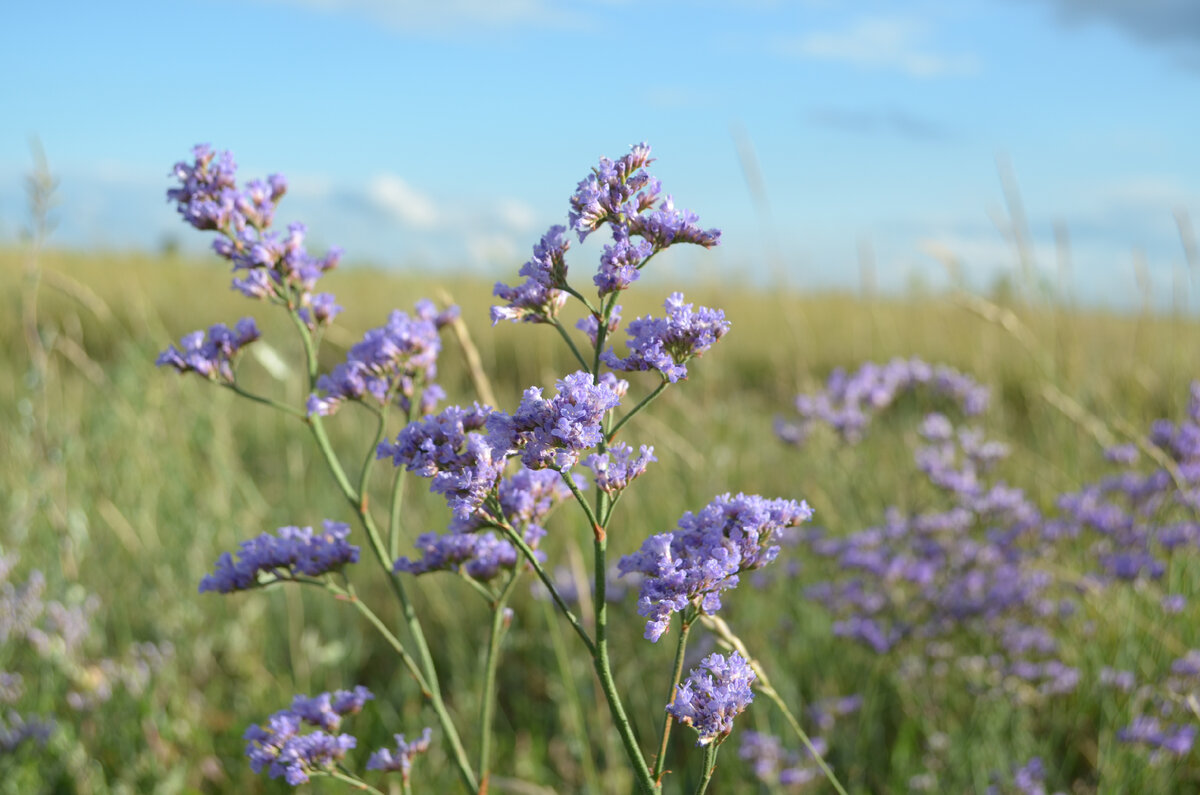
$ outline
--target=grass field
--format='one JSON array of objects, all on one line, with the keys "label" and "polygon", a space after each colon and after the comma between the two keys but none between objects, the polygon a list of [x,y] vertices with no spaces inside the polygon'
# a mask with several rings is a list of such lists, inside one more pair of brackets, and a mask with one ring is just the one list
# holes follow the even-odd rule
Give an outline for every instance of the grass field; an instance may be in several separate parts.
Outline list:
[{"label": "grass field", "polygon": [[[45,596],[69,606],[97,600],[79,643],[46,647],[0,643],[0,670],[22,674],[21,714],[52,715],[58,726],[43,749],[28,743],[0,757],[0,792],[283,792],[285,785],[250,773],[241,733],[300,694],[367,684],[378,698],[354,723],[361,759],[397,732],[414,733],[433,722],[387,648],[356,613],[318,594],[286,588],[228,596],[196,593],[220,553],[267,529],[350,517],[300,424],[210,385],[154,368],[155,355],[186,332],[253,314],[280,359],[296,362],[298,347],[286,320],[230,291],[224,268],[191,260],[49,252],[42,256],[37,321],[49,355],[43,372],[32,365],[22,326],[22,251],[0,251],[0,447],[0,553],[19,556],[3,599],[35,569],[45,573]],[[687,288],[687,299],[726,310],[730,334],[625,432],[627,442],[655,444],[659,460],[621,503],[610,534],[614,559],[725,491],[807,499],[829,536],[842,536],[879,523],[889,505],[917,511],[930,496],[911,460],[916,428],[931,403],[919,394],[903,398],[853,447],[820,432],[799,448],[781,444],[771,428],[775,415],[791,416],[795,394],[819,389],[832,369],[910,355],[966,371],[992,390],[992,407],[978,422],[1013,449],[998,473],[1049,513],[1056,498],[1110,472],[1102,441],[1125,441],[1158,418],[1183,419],[1200,352],[1200,326],[1188,317],[1117,315],[1044,306],[1014,310],[940,296],[888,299],[745,288],[714,282]],[[1199,572],[1194,545],[1173,554],[1163,579],[1119,584],[1080,595],[1080,614],[1059,633],[1060,656],[1081,672],[1077,688],[1044,698],[1016,687],[974,690],[956,673],[906,674],[904,653],[881,654],[832,634],[830,616],[803,591],[825,565],[800,547],[785,550],[772,575],[728,593],[722,615],[746,641],[797,715],[817,700],[860,693],[863,707],[827,732],[828,761],[852,792],[904,792],[925,781],[941,792],[982,791],[1034,757],[1042,759],[1049,792],[1195,792],[1200,785],[1195,755],[1159,756],[1116,740],[1146,696],[1099,686],[1105,665],[1133,671],[1146,688],[1163,678],[1172,661],[1200,645],[1199,603],[1168,615],[1159,605],[1162,594],[1196,595]],[[632,786],[591,671],[564,622],[522,587],[514,601],[516,619],[499,673],[494,792],[628,792]],[[547,386],[575,368],[553,331],[538,327],[489,324],[490,283],[347,268],[323,281],[345,307],[321,361],[327,370],[362,333],[422,297],[452,296],[462,311],[502,409],[513,410],[527,385]],[[473,728],[486,635],[484,606],[450,576],[430,576],[415,588],[452,711]],[[631,598],[611,608],[616,673],[646,749],[653,745],[666,694],[673,644],[649,644]],[[769,702],[759,698],[738,724],[710,792],[768,792],[733,749],[744,728],[793,737]],[[414,477],[408,484],[404,526],[409,538],[447,524],[446,505]],[[562,510],[550,523],[550,558],[587,564],[589,531],[576,513]],[[246,358],[241,374],[254,389],[299,405],[304,398],[301,375]],[[367,418],[349,408],[329,422],[335,448],[350,462],[363,457]],[[457,791],[453,769],[438,743],[414,773],[418,792]],[[668,791],[691,792],[700,770],[683,732],[672,740]],[[448,339],[440,379],[453,403],[476,398],[453,341]],[[626,301],[626,319],[654,311],[676,286],[652,277]],[[1046,564],[1065,583],[1092,570],[1087,543]],[[367,597],[389,605],[383,578],[365,565],[353,575]],[[989,638],[954,638],[956,661],[985,654]],[[341,784],[317,781],[314,791],[340,791]],[[635,391],[653,386],[632,376]],[[828,791],[819,779],[805,791]]]}]

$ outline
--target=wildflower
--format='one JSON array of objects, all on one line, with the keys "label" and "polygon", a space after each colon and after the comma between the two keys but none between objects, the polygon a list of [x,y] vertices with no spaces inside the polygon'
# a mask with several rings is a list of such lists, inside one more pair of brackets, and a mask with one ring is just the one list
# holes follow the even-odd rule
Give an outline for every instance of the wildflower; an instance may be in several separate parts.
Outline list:
[{"label": "wildflower", "polygon": [[610,349],[602,355],[603,361],[614,370],[627,371],[657,370],[672,383],[687,378],[686,362],[701,355],[727,332],[730,325],[725,319],[722,311],[702,307],[697,311],[692,310],[693,305],[683,303],[683,293],[672,293],[664,304],[668,315],[664,318],[645,317],[632,321],[627,327],[629,354],[622,360]]},{"label": "wildflower", "polygon": [[722,655],[714,653],[703,659],[699,667],[691,671],[687,679],[678,685],[672,703],[667,706],[667,712],[682,724],[690,726],[698,732],[697,745],[703,746],[713,742],[722,742],[732,731],[733,720],[754,700],[751,685],[757,676],[739,653],[734,650],[727,659]]},{"label": "wildflower", "polygon": [[437,374],[436,364],[441,347],[438,331],[458,312],[455,306],[439,314],[431,301],[419,301],[412,315],[396,310],[392,312],[386,325],[370,330],[350,350],[345,362],[336,366],[331,373],[320,377],[317,382],[318,392],[310,396],[308,406],[309,414],[330,415],[346,400],[361,400],[369,396],[382,406],[392,397],[402,402],[411,400],[418,386],[430,387]]},{"label": "wildflower", "polygon": [[452,405],[439,413],[411,423],[399,433],[394,443],[385,441],[380,444],[377,452],[378,458],[391,458],[396,466],[404,465],[411,471],[423,477],[432,478],[431,491],[444,495],[456,516],[469,517],[495,489],[505,463],[504,456],[495,452],[489,439],[474,431],[482,428],[495,413],[492,408],[475,404],[470,410]]},{"label": "wildflower", "polygon": [[614,494],[624,489],[630,482],[644,473],[649,463],[657,460],[653,454],[653,447],[642,445],[639,454],[635,459],[632,449],[625,443],[619,442],[611,446],[604,454],[592,454],[584,462],[594,473],[597,487],[610,494]]},{"label": "wildflower", "polygon": [[760,568],[775,559],[780,549],[777,543],[783,530],[809,520],[813,512],[806,503],[780,499],[770,500],[756,495],[718,496],[698,513],[687,512],[680,520],[675,531],[649,537],[638,551],[621,559],[619,567],[623,574],[635,572],[644,575],[638,605],[638,613],[648,619],[644,637],[656,642],[668,629],[671,615],[693,605],[711,615],[721,608],[720,593],[737,585],[739,572]]},{"label": "wildflower", "polygon": [[[324,693],[311,699],[301,695],[293,700],[293,708],[274,713],[263,727],[253,723],[243,736],[247,742],[245,751],[255,774],[266,768],[271,779],[282,777],[292,786],[307,783],[312,772],[329,770],[357,745],[356,738],[348,734],[333,735],[344,716],[359,711],[363,703],[374,696],[365,688],[359,685],[352,691],[339,691],[334,694]],[[320,727],[315,731],[301,733],[304,724]]]},{"label": "wildflower", "polygon": [[228,151],[217,155],[207,144],[194,147],[192,163],[178,162],[173,171],[180,186],[167,190],[167,196],[187,222],[198,229],[216,231],[223,235],[213,243],[214,252],[231,262],[236,275],[231,285],[249,298],[272,299],[300,312],[310,328],[320,324],[316,308],[334,310],[331,300],[312,310],[312,290],[321,275],[337,266],[342,252],[335,248],[321,258],[311,256],[304,246],[305,226],[298,223],[290,225],[285,236],[269,231],[277,205],[287,189],[286,179],[279,175],[271,175],[266,181],[252,180],[240,191],[236,184],[236,165]]},{"label": "wildflower", "polygon": [[[829,425],[844,441],[855,442],[861,439],[872,415],[892,404],[899,395],[924,386],[936,395],[947,397],[957,402],[967,416],[977,415],[986,409],[989,399],[989,391],[964,374],[945,366],[932,366],[918,359],[904,359],[896,358],[883,365],[868,363],[852,374],[838,367],[829,375],[824,390],[811,394],[802,394],[796,398],[795,407],[801,418],[799,424],[778,420],[775,432],[787,443],[800,444],[815,424]],[[935,419],[929,429],[935,433],[945,427]]]},{"label": "wildflower", "polygon": [[393,735],[396,742],[396,749],[383,748],[371,754],[366,765],[368,770],[396,771],[401,772],[404,782],[409,781],[412,763],[416,755],[428,751],[431,741],[431,729],[426,727],[418,738],[408,742],[404,734]]},{"label": "wildflower", "polygon": [[[577,322],[576,327],[586,334],[594,348],[597,344],[598,338],[599,320],[595,315],[587,315]],[[612,307],[607,325],[606,336],[612,335],[620,325],[622,305],[617,304]]]},{"label": "wildflower", "polygon": [[223,324],[215,324],[206,333],[197,331],[182,337],[179,349],[173,345],[161,353],[156,361],[156,366],[172,366],[181,373],[194,372],[210,380],[232,384],[235,380],[233,366],[242,348],[259,338],[260,334],[253,318],[246,317],[241,319],[232,330]]},{"label": "wildflower", "polygon": [[236,563],[228,552],[222,554],[218,560],[215,572],[202,578],[199,588],[200,593],[208,591],[226,593],[253,588],[260,584],[259,573],[270,575],[275,579],[290,579],[300,575],[315,577],[336,570],[359,559],[359,547],[345,542],[350,530],[348,524],[325,520],[323,533],[315,533],[311,527],[281,527],[275,536],[265,533],[240,545]]},{"label": "wildflower", "polygon": [[517,287],[510,287],[501,283],[495,284],[494,295],[508,302],[505,306],[492,306],[491,313],[493,325],[504,319],[515,321],[551,323],[567,300],[566,281],[567,268],[564,257],[570,243],[563,238],[565,227],[557,224],[549,230],[534,247],[533,257],[522,266],[519,274],[526,277],[526,281]]},{"label": "wildflower", "polygon": [[526,390],[521,403],[512,416],[495,411],[488,419],[489,442],[496,451],[521,452],[521,460],[528,469],[543,469],[549,467],[561,470],[569,469],[578,462],[580,453],[599,444],[603,438],[601,423],[604,414],[618,405],[620,400],[615,381],[602,380],[597,385],[588,372],[578,371],[556,382],[558,393],[553,399],[544,399],[540,388],[532,387]]}]

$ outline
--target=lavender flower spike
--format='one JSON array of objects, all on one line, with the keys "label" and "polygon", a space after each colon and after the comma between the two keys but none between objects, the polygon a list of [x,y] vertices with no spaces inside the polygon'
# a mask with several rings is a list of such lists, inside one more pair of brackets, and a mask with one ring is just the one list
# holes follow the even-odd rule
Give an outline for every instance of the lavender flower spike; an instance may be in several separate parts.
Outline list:
[{"label": "lavender flower spike", "polygon": [[695,357],[700,356],[727,333],[730,326],[722,311],[703,307],[693,312],[693,304],[684,303],[683,293],[672,293],[664,304],[668,315],[664,318],[643,317],[632,321],[627,327],[629,355],[623,359],[617,357],[612,349],[604,352],[602,359],[611,369],[623,371],[638,371],[657,370],[672,383],[687,378],[686,363]]},{"label": "lavender flower spike", "polygon": [[619,382],[606,380],[595,384],[590,373],[578,371],[557,382],[558,394],[549,400],[542,397],[542,389],[534,387],[527,389],[519,407],[511,417],[500,412],[493,413],[488,419],[489,442],[497,453],[522,451],[522,462],[530,469],[544,469],[548,467],[567,470],[578,462],[580,452],[597,446],[603,437],[601,422],[605,414],[620,404]]},{"label": "lavender flower spike", "polygon": [[567,267],[563,258],[570,244],[563,236],[566,227],[557,225],[550,228],[534,248],[533,257],[523,265],[519,274],[526,277],[526,281],[517,287],[511,287],[502,283],[496,283],[494,291],[495,296],[508,302],[505,306],[492,306],[491,313],[493,325],[503,320],[543,323],[551,323],[569,296],[562,290],[567,286],[566,279]]},{"label": "lavender flower spike", "polygon": [[752,683],[756,678],[756,674],[738,652],[734,651],[727,659],[722,655],[714,653],[702,660],[700,667],[692,670],[686,681],[678,685],[673,702],[666,707],[667,712],[682,724],[690,726],[698,732],[697,745],[702,746],[715,742],[723,742],[732,731],[733,721],[753,700]]},{"label": "lavender flower spike", "polygon": [[685,513],[674,532],[650,536],[638,551],[623,558],[618,565],[623,575],[635,572],[644,575],[638,605],[638,613],[647,618],[645,637],[655,642],[668,630],[672,613],[681,612],[692,603],[711,615],[721,608],[720,593],[738,585],[740,572],[759,568],[774,560],[780,549],[778,543],[785,529],[809,520],[813,512],[806,503],[780,499],[768,500],[756,495],[719,496],[698,513]]},{"label": "lavender flower spike", "polygon": [[358,561],[360,548],[345,542],[350,530],[348,524],[325,520],[323,533],[315,533],[311,527],[284,527],[279,529],[277,537],[266,533],[241,544],[236,563],[228,552],[222,554],[218,560],[215,572],[203,578],[198,589],[202,593],[209,591],[225,593],[253,588],[260,584],[259,573],[273,575],[275,579],[289,579],[299,575],[316,577]]},{"label": "lavender flower spike", "polygon": [[395,752],[388,748],[382,748],[372,754],[369,758],[366,766],[368,770],[397,771],[401,773],[404,781],[408,782],[410,775],[412,763],[416,755],[428,751],[431,741],[431,729],[426,727],[418,738],[408,742],[404,734],[393,735],[397,745]]},{"label": "lavender flower spike", "polygon": [[[337,729],[343,716],[360,711],[363,702],[374,697],[365,687],[359,686],[352,691],[339,691],[333,694],[323,693],[311,699],[301,695],[295,698],[292,709],[275,712],[264,726],[250,725],[243,738],[247,741],[245,752],[255,774],[266,768],[271,779],[282,777],[293,787],[308,782],[310,773],[330,769],[345,756],[346,752],[357,745],[356,738],[348,734],[330,734]],[[315,732],[301,733],[304,724],[320,727]]]},{"label": "lavender flower spike", "polygon": [[230,384],[234,382],[233,366],[241,349],[259,338],[260,333],[252,317],[241,318],[233,330],[221,323],[211,327],[207,333],[197,331],[182,337],[179,349],[173,345],[161,353],[156,361],[156,366],[172,366],[181,373],[194,372],[207,379]]}]

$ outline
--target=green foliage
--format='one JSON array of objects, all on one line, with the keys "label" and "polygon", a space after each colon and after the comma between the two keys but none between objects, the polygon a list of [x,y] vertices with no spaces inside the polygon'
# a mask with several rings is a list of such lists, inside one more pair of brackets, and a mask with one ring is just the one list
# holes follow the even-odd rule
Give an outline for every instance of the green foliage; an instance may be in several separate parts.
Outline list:
[{"label": "green foliage", "polygon": [[[295,361],[295,339],[280,318],[229,290],[223,269],[177,259],[44,253],[38,324],[49,357],[43,374],[32,369],[20,322],[20,252],[0,252],[0,421],[0,552],[20,552],[19,573],[42,569],[55,596],[77,588],[100,597],[90,653],[117,658],[136,641],[171,642],[176,654],[146,690],[76,714],[57,702],[49,669],[38,706],[55,714],[61,730],[43,751],[30,747],[0,761],[0,792],[248,792],[286,789],[251,773],[242,754],[243,729],[285,705],[290,695],[367,683],[379,697],[354,724],[366,737],[357,754],[430,722],[393,656],[354,612],[317,594],[282,588],[225,598],[195,591],[219,553],[266,529],[351,517],[296,422],[215,388],[154,369],[155,354],[187,331],[255,314],[270,346]],[[733,326],[726,341],[694,366],[685,388],[671,390],[622,434],[631,444],[654,443],[660,460],[621,503],[611,532],[613,560],[724,491],[808,499],[831,534],[858,530],[912,492],[908,447],[922,405],[903,402],[862,445],[849,450],[818,434],[805,449],[785,448],[772,434],[772,415],[787,414],[796,391],[816,388],[832,368],[913,355],[966,371],[994,389],[989,434],[1014,446],[1003,475],[1042,504],[1104,471],[1095,434],[1046,399],[1052,386],[1107,423],[1142,428],[1158,416],[1180,416],[1200,349],[1200,329],[1188,319],[1045,310],[1021,315],[1039,345],[1030,353],[1006,330],[941,297],[889,301],[718,286],[688,291],[688,299],[724,309]],[[983,789],[990,775],[1041,754],[1053,785],[1109,792],[1192,791],[1200,784],[1196,771],[1158,765],[1113,740],[1132,713],[1124,696],[1081,690],[1050,709],[915,686],[871,654],[829,635],[829,620],[798,593],[803,576],[729,594],[727,618],[773,674],[774,685],[797,711],[816,698],[861,692],[868,706],[831,736],[830,761],[852,791],[905,792],[911,777],[933,769],[950,792]],[[576,642],[561,620],[527,594],[516,599],[516,628],[502,665],[496,754],[502,774],[570,793],[601,781],[606,791],[628,791],[620,756],[588,668],[555,649]],[[553,334],[541,328],[488,327],[489,286],[480,281],[346,269],[327,280],[347,311],[328,340],[344,348],[394,309],[447,288],[460,305],[502,408],[511,410],[528,384],[547,385],[572,368]],[[1095,634],[1063,640],[1077,665],[1092,679],[1104,664],[1158,671],[1200,639],[1185,619],[1165,627],[1156,601],[1127,589],[1089,601]],[[487,630],[467,588],[448,577],[432,577],[413,589],[427,623],[451,710],[473,716]],[[655,733],[673,649],[640,640],[642,625],[627,600],[612,619],[615,665],[646,747]],[[444,506],[415,478],[408,486],[405,526],[409,539],[448,521]],[[242,372],[256,391],[300,402],[301,373],[277,373],[248,357]],[[361,460],[366,419],[348,409],[329,423],[335,446],[349,460]],[[561,560],[588,532],[574,513],[563,511],[551,521],[550,557]],[[731,748],[720,759],[713,791],[749,791],[748,773]],[[457,781],[437,746],[419,770],[429,791],[454,791]],[[441,377],[453,401],[474,399],[468,374],[450,350]],[[699,763],[679,735],[672,750],[675,787],[699,779]],[[670,288],[652,283],[625,307],[625,318],[654,311]],[[755,704],[740,725],[779,732],[782,725],[765,700]],[[1172,568],[1172,592],[1196,595],[1196,566]],[[368,597],[385,586],[365,565],[356,575]]]}]

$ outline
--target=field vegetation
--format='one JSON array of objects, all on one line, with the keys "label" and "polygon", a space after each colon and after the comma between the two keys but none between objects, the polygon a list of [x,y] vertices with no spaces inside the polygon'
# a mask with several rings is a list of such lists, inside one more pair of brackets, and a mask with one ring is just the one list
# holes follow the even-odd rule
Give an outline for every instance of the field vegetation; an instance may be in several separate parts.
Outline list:
[{"label": "field vegetation", "polygon": [[[377,698],[355,721],[361,754],[432,722],[388,648],[355,612],[307,588],[225,596],[196,592],[220,553],[265,530],[350,516],[301,427],[281,414],[153,366],[158,352],[185,333],[253,314],[264,339],[242,364],[241,377],[257,391],[301,403],[305,376],[282,363],[300,360],[287,320],[229,290],[227,270],[209,259],[44,251],[36,296],[28,289],[27,250],[0,250],[0,557],[9,562],[0,608],[10,609],[35,570],[44,574],[44,598],[78,610],[79,635],[67,643],[0,642],[0,670],[22,674],[21,712],[55,719],[47,740],[0,752],[0,792],[256,792],[288,789],[249,771],[242,733],[299,694],[369,684]],[[991,405],[972,421],[1011,449],[995,473],[1050,515],[1058,498],[1114,472],[1105,447],[1142,440],[1156,418],[1185,419],[1200,349],[1200,325],[1186,315],[1119,314],[1068,308],[1065,301],[998,302],[964,295],[878,297],[743,287],[735,274],[717,274],[686,288],[687,300],[724,309],[732,328],[722,343],[692,365],[685,388],[671,389],[623,433],[630,444],[654,444],[658,460],[619,506],[609,532],[614,561],[725,491],[808,500],[826,537],[840,538],[880,524],[889,506],[917,513],[935,498],[912,456],[926,412],[955,413],[953,405],[923,391],[903,394],[854,445],[819,427],[799,447],[780,441],[773,420],[795,420],[794,397],[821,390],[832,370],[901,357],[948,365],[991,389]],[[1192,792],[1200,788],[1194,750],[1181,755],[1118,741],[1171,670],[1200,640],[1196,544],[1174,550],[1162,575],[1091,588],[1095,544],[1083,538],[1045,560],[1044,572],[1076,595],[1076,614],[1056,629],[1057,657],[1078,671],[1078,684],[1057,694],[996,674],[984,688],[966,670],[996,639],[962,633],[944,639],[948,656],[912,673],[914,645],[881,653],[831,631],[835,618],[807,591],[831,566],[805,542],[786,548],[774,566],[728,594],[722,614],[762,661],[776,689],[828,749],[825,757],[850,792],[1014,791],[1013,771],[1039,758],[1049,792]],[[522,585],[513,600],[516,627],[499,671],[494,792],[629,792],[632,785],[590,666],[567,649],[576,640],[546,600]],[[511,412],[529,384],[548,386],[577,367],[551,330],[490,323],[491,283],[480,278],[344,267],[322,282],[347,309],[327,336],[326,372],[364,332],[422,297],[458,304],[499,406]],[[413,588],[454,714],[475,716],[486,642],[486,610],[454,576],[436,574]],[[610,609],[615,676],[631,704],[663,703],[674,644],[646,644],[633,593]],[[545,545],[586,591],[589,530],[576,510],[553,515]],[[404,510],[405,550],[419,533],[444,529],[450,514],[422,480],[409,480]],[[730,751],[722,755],[711,792],[791,791]],[[369,417],[352,405],[327,422],[336,449],[346,460],[361,461]],[[474,401],[477,386],[449,336],[438,376],[452,403]],[[418,792],[456,791],[460,782],[437,743],[413,773]],[[691,792],[700,773],[689,735],[673,738],[667,791]],[[626,319],[653,312],[679,283],[651,273],[625,303]],[[739,719],[737,732],[757,730],[799,747],[769,703],[760,699]],[[817,719],[812,704],[861,695],[861,706],[829,725]],[[650,746],[659,729],[655,710],[640,709],[633,728]],[[357,586],[388,605],[383,579],[364,565]],[[30,354],[30,299],[45,359]],[[1127,693],[1104,670],[1131,671],[1138,685]],[[314,791],[342,791],[338,782],[316,781]],[[819,776],[804,791],[832,791]]]}]

